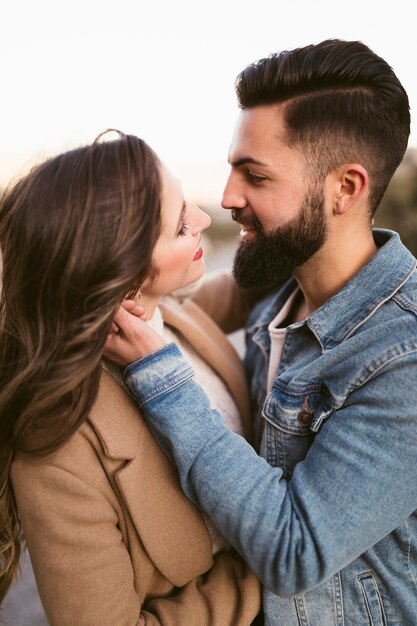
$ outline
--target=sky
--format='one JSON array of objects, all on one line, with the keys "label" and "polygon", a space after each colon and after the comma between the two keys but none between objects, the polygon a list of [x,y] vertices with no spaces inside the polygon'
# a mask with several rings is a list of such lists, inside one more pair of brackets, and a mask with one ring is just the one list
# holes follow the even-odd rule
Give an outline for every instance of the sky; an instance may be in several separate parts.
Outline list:
[{"label": "sky", "polygon": [[[412,118],[417,117],[417,82],[415,74],[417,55],[417,34],[414,21],[409,14],[409,3],[399,0],[395,3],[384,0],[351,0],[347,3],[330,0],[301,0],[295,1],[249,0],[170,0],[3,0],[0,9],[0,58],[2,77],[0,108],[0,186],[23,174],[32,164],[58,152],[93,141],[96,135],[108,128],[114,128],[143,137],[182,182],[186,196],[192,201],[218,206],[228,173],[227,154],[238,112],[234,90],[235,77],[248,64],[273,52],[319,42],[325,38],[357,39],[363,41],[392,66],[409,94]],[[417,122],[413,122],[409,147],[417,147]]]}]

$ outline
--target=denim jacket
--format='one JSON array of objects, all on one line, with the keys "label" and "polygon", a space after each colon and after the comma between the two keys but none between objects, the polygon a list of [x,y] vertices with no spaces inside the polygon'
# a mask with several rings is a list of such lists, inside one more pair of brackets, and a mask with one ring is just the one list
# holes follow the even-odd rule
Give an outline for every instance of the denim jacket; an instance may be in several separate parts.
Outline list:
[{"label": "denim jacket", "polygon": [[253,311],[248,323],[246,364],[255,413],[263,431],[260,457],[241,437],[224,428],[221,416],[211,409],[203,392],[192,380],[193,372],[173,343],[126,367],[126,379],[138,400],[159,443],[178,468],[184,492],[204,509],[226,538],[240,552],[263,583],[265,624],[277,626],[404,626],[417,624],[417,285],[416,260],[391,231],[374,230],[378,252],[344,287],[304,321],[287,328],[280,367],[271,391],[265,393],[270,343],[268,326],[297,284],[292,280]]}]

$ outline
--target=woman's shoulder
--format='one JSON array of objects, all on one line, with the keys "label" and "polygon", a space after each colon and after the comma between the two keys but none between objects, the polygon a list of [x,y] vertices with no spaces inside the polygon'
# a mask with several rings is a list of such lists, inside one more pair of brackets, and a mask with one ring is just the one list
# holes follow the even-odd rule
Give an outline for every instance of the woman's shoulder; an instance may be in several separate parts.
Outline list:
[{"label": "woman's shoulder", "polygon": [[100,382],[97,396],[84,427],[85,433],[90,429],[94,436],[99,440],[105,454],[112,458],[121,458],[130,459],[135,456],[146,425],[143,417],[134,401],[125,387],[108,372],[102,368]]},{"label": "woman's shoulder", "polygon": [[74,434],[66,443],[53,453],[40,457],[17,453],[13,462],[12,471],[14,475],[25,472],[27,468],[32,468],[31,472],[44,472],[48,466],[60,467],[69,471],[81,474],[87,473],[96,465],[101,467],[107,460],[130,460],[136,455],[145,423],[143,418],[134,402],[116,380],[106,371],[102,369],[100,382],[96,399],[87,417]]}]

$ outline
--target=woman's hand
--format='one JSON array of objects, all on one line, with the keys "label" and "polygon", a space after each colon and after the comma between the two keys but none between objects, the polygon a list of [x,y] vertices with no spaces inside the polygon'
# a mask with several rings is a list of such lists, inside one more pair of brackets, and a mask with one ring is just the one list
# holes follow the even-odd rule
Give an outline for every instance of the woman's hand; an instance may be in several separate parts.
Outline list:
[{"label": "woman's hand", "polygon": [[120,306],[114,318],[112,325],[111,331],[108,336],[104,347],[103,356],[109,360],[114,362],[123,367],[152,352],[165,345],[167,343],[145,322],[146,316],[145,309],[132,300],[124,300]]}]

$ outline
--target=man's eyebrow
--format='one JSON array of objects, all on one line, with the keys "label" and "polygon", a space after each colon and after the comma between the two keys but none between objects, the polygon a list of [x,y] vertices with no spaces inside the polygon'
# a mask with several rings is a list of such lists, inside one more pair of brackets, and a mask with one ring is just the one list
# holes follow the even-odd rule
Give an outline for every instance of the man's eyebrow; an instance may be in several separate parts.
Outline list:
[{"label": "man's eyebrow", "polygon": [[251,157],[242,157],[234,161],[231,161],[230,164],[233,167],[239,167],[243,165],[250,164],[256,165],[263,166],[267,167],[267,164],[260,161]]},{"label": "man's eyebrow", "polygon": [[177,225],[177,232],[181,229],[182,223],[186,209],[186,204],[185,200],[184,200],[181,212],[179,216],[179,217]]}]

